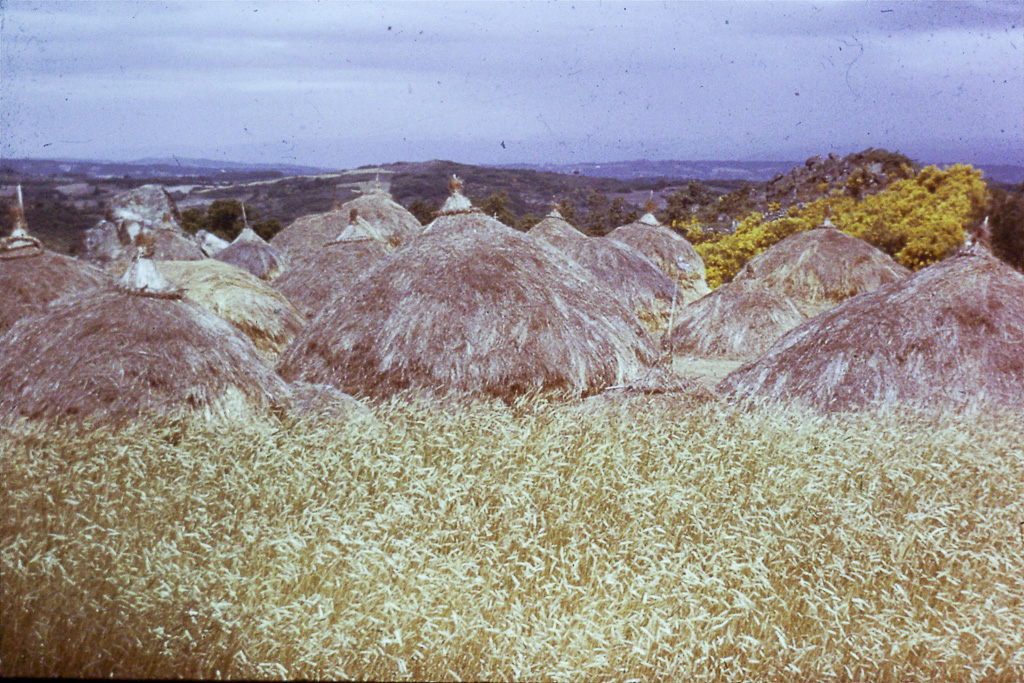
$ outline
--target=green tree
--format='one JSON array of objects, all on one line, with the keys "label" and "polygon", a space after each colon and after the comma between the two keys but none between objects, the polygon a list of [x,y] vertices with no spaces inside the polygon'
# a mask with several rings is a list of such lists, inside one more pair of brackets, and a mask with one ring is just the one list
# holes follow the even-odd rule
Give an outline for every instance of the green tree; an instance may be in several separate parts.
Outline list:
[{"label": "green tree", "polygon": [[671,226],[688,222],[696,209],[712,202],[713,198],[712,194],[708,187],[699,181],[691,180],[686,187],[676,191],[667,197],[666,206],[660,218],[665,225]]},{"label": "green tree", "polygon": [[503,190],[494,192],[479,204],[480,210],[487,215],[495,218],[505,224],[511,227],[516,225],[517,219],[515,215],[510,208],[510,204],[511,200],[507,191]]}]

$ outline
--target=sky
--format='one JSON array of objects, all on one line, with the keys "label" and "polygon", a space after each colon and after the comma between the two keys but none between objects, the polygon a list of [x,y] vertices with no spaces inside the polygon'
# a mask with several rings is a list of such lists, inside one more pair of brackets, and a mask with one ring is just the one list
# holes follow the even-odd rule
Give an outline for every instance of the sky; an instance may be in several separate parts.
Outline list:
[{"label": "sky", "polygon": [[892,1],[693,2],[581,1],[485,2],[27,2],[0,0],[0,157],[126,160],[179,157],[347,168],[382,163],[444,159],[476,164],[609,162],[640,159],[798,161],[817,154],[845,154],[871,147],[900,151],[919,161],[1024,164],[1024,2]]}]

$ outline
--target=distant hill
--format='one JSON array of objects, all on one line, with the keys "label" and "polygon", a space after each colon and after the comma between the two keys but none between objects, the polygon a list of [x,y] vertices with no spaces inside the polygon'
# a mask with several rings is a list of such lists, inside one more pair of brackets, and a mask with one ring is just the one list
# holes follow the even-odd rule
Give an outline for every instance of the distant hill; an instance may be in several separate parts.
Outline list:
[{"label": "distant hill", "polygon": [[[636,160],[619,162],[566,164],[512,164],[503,167],[603,178],[612,178],[624,180],[650,178],[690,178],[704,181],[717,180],[744,180],[754,182],[764,182],[786,173],[795,167],[804,165],[804,161],[660,161]],[[1018,184],[1024,182],[1024,167],[1011,165],[985,164],[970,164],[983,171],[986,180],[999,184]],[[971,163],[959,160],[935,164],[943,167],[958,163]],[[931,161],[921,165],[931,165]]]}]

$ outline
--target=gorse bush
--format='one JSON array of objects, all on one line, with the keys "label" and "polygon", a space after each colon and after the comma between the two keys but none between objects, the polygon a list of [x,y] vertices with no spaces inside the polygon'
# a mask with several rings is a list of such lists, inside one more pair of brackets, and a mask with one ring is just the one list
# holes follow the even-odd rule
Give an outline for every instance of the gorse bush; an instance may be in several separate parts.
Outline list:
[{"label": "gorse bush", "polygon": [[114,431],[39,428],[0,432],[2,616],[0,671],[5,676],[307,678],[398,680],[971,680],[1012,681],[1024,678],[1024,548],[1018,523],[1024,519],[1024,455],[1019,438],[1019,415],[839,415],[828,418],[775,408],[737,408],[713,402],[683,405],[664,398],[623,412],[591,413],[539,401],[451,408],[394,402],[375,408],[376,422],[215,426],[167,421]]},{"label": "gorse bush", "polygon": [[758,212],[747,215],[732,234],[699,232],[699,228],[683,225],[684,235],[691,237],[705,261],[708,283],[712,288],[731,280],[750,259],[792,234],[821,227],[826,219],[836,228],[874,245],[911,270],[917,270],[946,257],[965,240],[965,228],[981,217],[988,197],[986,187],[979,171],[964,165],[955,165],[945,170],[930,166],[922,170],[913,178],[895,181],[881,192],[858,199],[839,189],[808,204],[791,208],[785,217],[767,220]]}]

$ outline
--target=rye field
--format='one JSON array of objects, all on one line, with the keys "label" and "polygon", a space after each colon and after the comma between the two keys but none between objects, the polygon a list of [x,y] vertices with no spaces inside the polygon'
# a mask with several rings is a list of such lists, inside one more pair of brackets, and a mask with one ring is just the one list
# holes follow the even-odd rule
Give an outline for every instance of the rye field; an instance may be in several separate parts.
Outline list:
[{"label": "rye field", "polygon": [[20,426],[0,430],[2,618],[0,673],[5,676],[294,679],[607,681],[1024,681],[1024,448],[1019,415],[904,412],[817,415],[786,408],[661,396],[598,409],[532,398],[510,405],[482,402],[454,407],[401,399],[375,405],[369,418],[346,422],[277,419],[230,424],[168,419],[121,428]]}]

